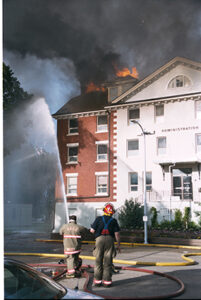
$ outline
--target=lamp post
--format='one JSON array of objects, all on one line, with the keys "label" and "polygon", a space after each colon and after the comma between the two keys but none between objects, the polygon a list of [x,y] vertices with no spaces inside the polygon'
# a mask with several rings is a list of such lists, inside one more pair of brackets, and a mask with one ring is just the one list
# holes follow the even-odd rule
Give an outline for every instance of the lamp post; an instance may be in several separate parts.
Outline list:
[{"label": "lamp post", "polygon": [[144,244],[148,244],[148,243],[147,236],[148,238],[147,229],[147,224],[148,220],[147,211],[147,205],[146,188],[146,135],[154,134],[156,132],[152,133],[148,132],[144,130],[142,126],[138,121],[134,120],[132,120],[132,122],[138,125],[141,129],[144,139],[144,174],[143,189],[144,207],[144,214],[143,218],[144,224]]}]

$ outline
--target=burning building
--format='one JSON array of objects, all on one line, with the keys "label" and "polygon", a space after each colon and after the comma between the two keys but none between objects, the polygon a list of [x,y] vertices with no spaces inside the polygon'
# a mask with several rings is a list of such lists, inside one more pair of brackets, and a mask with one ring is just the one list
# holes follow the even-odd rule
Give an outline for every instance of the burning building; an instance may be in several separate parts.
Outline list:
[{"label": "burning building", "polygon": [[[94,218],[100,213],[105,202],[114,202],[116,208],[121,207],[126,199],[133,199],[143,204],[143,185],[146,180],[146,193],[148,210],[153,206],[159,211],[159,221],[165,219],[172,220],[176,208],[182,210],[187,206],[191,208],[192,219],[195,219],[195,211],[200,210],[201,186],[200,170],[201,156],[201,64],[184,58],[176,57],[140,82],[135,69],[129,74],[124,70],[118,73],[119,77],[114,81],[105,82],[98,87],[91,83],[87,88],[86,93],[72,99],[53,115],[57,122],[58,143],[65,188],[65,199],[68,204],[69,213],[76,213],[79,218],[79,222],[89,227]],[[152,134],[148,135],[146,140],[147,160],[147,170],[144,176],[144,145],[140,129],[132,120],[139,122],[144,129]],[[56,200],[56,215],[64,223],[64,205],[61,199]],[[57,232],[59,224],[54,228]]]}]

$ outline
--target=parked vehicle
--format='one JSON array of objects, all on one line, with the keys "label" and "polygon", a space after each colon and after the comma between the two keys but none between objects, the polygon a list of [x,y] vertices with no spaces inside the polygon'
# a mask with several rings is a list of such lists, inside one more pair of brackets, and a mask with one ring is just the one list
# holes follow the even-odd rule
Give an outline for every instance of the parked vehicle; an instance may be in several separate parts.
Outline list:
[{"label": "parked vehicle", "polygon": [[4,298],[7,299],[104,299],[92,294],[77,290],[67,289],[65,287],[58,283],[48,276],[41,272],[40,272],[24,263],[16,260],[5,258],[4,261]]}]

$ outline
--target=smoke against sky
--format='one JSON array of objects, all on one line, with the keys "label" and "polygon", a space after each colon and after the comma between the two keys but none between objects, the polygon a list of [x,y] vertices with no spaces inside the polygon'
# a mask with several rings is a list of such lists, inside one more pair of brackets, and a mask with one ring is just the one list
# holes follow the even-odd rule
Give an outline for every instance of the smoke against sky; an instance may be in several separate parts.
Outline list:
[{"label": "smoke against sky", "polygon": [[77,78],[83,84],[92,81],[98,81],[108,79],[114,72],[113,64],[117,64],[120,67],[136,67],[141,79],[176,56],[180,56],[199,61],[201,60],[200,45],[201,29],[201,2],[197,0],[103,0],[62,0],[58,1],[52,0],[20,0],[16,1],[6,0],[4,4],[4,48],[12,52],[17,52],[23,56],[28,54],[43,59],[65,58],[71,60],[74,65]]},{"label": "smoke against sky", "polygon": [[18,53],[14,53],[10,51],[5,50],[4,54],[5,58],[4,60],[6,64],[10,65],[24,90],[32,94],[45,98],[48,104],[50,112],[53,113],[59,109],[68,99],[79,94],[80,90],[80,84],[76,78],[74,65],[71,61],[66,58],[54,58],[50,59],[48,58],[42,59],[37,57],[33,55],[27,54],[23,57]]}]

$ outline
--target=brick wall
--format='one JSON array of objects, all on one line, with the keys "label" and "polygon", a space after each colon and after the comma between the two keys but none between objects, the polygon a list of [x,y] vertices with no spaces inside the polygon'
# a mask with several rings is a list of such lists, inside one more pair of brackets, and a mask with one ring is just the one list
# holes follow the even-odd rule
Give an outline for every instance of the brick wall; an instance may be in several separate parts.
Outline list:
[{"label": "brick wall", "polygon": [[[114,132],[115,116],[113,111],[108,119],[108,129],[110,126],[110,135],[109,132],[96,133],[97,115],[78,117],[78,127],[79,135],[68,135],[68,120],[64,119],[58,120],[57,129],[58,144],[65,187],[65,192],[67,187],[67,180],[66,174],[73,173],[78,173],[77,196],[68,196],[68,202],[100,202],[117,201],[113,197],[113,184],[116,176],[114,173],[116,163],[115,159],[114,144],[115,139]],[[105,197],[95,196],[96,192],[96,179],[95,172],[109,172],[109,197]],[[109,162],[96,162],[97,154],[97,148],[96,141],[109,141],[108,147],[110,147]],[[78,164],[67,164],[67,143],[79,143],[78,158]],[[62,201],[56,194],[56,201]]]}]

